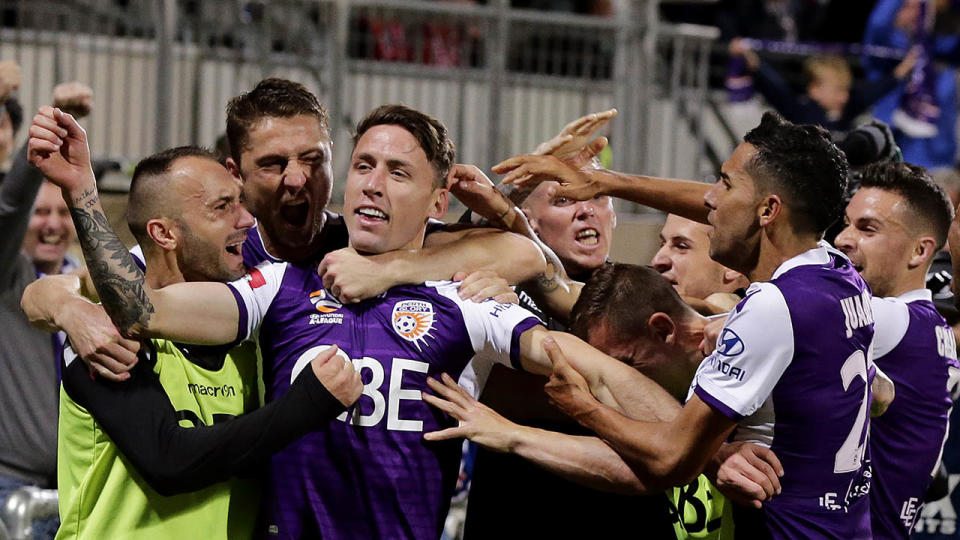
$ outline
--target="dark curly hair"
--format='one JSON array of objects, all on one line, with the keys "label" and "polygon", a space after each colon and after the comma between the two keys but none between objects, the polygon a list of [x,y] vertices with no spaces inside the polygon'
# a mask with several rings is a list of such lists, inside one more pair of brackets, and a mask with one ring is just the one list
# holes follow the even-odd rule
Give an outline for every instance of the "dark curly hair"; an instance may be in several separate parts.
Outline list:
[{"label": "dark curly hair", "polygon": [[842,215],[849,167],[845,156],[832,141],[829,132],[819,126],[802,124],[792,124],[775,113],[764,113],[760,125],[745,134],[744,141],[756,147],[756,153],[744,168],[753,178],[759,188],[781,194],[790,208],[791,224],[797,232],[810,232],[821,234]]},{"label": "dark curly hair", "polygon": [[938,250],[945,244],[950,225],[954,216],[953,206],[944,189],[933,180],[924,167],[905,163],[883,163],[870,165],[861,170],[861,188],[874,188],[898,194],[905,200],[910,211],[909,219],[920,224],[935,235]]}]

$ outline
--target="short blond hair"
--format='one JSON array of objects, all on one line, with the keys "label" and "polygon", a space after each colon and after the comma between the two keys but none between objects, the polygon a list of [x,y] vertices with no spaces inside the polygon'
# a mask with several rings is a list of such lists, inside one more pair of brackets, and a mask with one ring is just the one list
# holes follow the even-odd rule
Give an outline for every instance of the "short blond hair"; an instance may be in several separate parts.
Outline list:
[{"label": "short blond hair", "polygon": [[836,56],[819,56],[808,58],[804,63],[804,72],[807,78],[808,84],[822,81],[826,77],[832,76],[841,80],[842,84],[848,87],[852,86],[852,73],[848,63],[842,57]]}]

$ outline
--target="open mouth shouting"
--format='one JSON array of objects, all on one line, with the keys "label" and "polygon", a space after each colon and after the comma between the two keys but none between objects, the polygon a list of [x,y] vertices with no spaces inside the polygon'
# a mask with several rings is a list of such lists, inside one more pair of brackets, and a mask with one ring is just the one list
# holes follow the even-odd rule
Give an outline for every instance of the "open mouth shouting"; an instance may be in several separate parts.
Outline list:
[{"label": "open mouth shouting", "polygon": [[280,216],[287,225],[292,228],[300,228],[306,225],[309,215],[309,201],[301,201],[287,202],[282,204],[279,211]]},{"label": "open mouth shouting", "polygon": [[600,238],[600,234],[598,230],[592,227],[588,227],[577,232],[575,236],[575,240],[579,245],[590,247],[598,245]]}]

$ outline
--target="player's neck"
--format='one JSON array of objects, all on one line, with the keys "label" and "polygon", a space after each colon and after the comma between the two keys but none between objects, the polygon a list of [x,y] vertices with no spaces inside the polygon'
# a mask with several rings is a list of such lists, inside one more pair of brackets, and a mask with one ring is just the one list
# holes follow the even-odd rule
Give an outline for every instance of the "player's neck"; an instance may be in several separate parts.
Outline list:
[{"label": "player's neck", "polygon": [[885,296],[896,297],[911,291],[926,288],[926,267],[918,267],[907,272],[899,279],[895,283],[891,290]]},{"label": "player's neck", "polygon": [[769,281],[775,272],[784,262],[805,252],[818,247],[819,243],[819,235],[796,235],[789,231],[780,231],[780,235],[774,232],[770,234],[762,232],[756,267],[744,273],[751,283]]},{"label": "player's neck", "polygon": [[164,251],[157,253],[148,253],[148,249],[144,249],[144,254],[146,270],[146,284],[153,289],[158,289],[176,283],[184,282],[185,280],[179,266],[175,252],[171,251]]}]

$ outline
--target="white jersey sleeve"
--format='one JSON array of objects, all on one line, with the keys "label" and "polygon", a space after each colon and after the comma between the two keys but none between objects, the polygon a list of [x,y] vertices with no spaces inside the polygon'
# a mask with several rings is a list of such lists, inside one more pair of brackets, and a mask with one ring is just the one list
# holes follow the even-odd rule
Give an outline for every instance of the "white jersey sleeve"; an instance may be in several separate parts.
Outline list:
[{"label": "white jersey sleeve", "polygon": [[873,297],[871,301],[871,307],[874,319],[874,338],[872,344],[873,359],[875,360],[887,354],[897,346],[906,334],[910,322],[908,309],[906,303],[897,298],[885,298]]},{"label": "white jersey sleeve", "polygon": [[748,290],[745,298],[731,313],[718,338],[714,352],[701,363],[695,376],[695,394],[702,400],[732,420],[737,421],[754,413],[761,407],[790,363],[794,353],[794,336],[788,307],[782,294],[775,285],[768,283],[754,283]]},{"label": "white jersey sleeve", "polygon": [[278,293],[288,263],[265,262],[252,269],[241,278],[228,284],[236,299],[239,311],[238,341],[252,338],[257,335],[261,324],[271,304]]},{"label": "white jersey sleeve", "polygon": [[493,364],[499,363],[512,367],[519,368],[519,338],[522,333],[532,327],[542,324],[538,318],[530,312],[516,304],[501,304],[489,299],[479,303],[459,298],[458,294],[459,282],[431,282],[426,284],[435,287],[439,294],[451,300],[458,306],[475,352],[474,363],[476,369],[479,363]]}]

